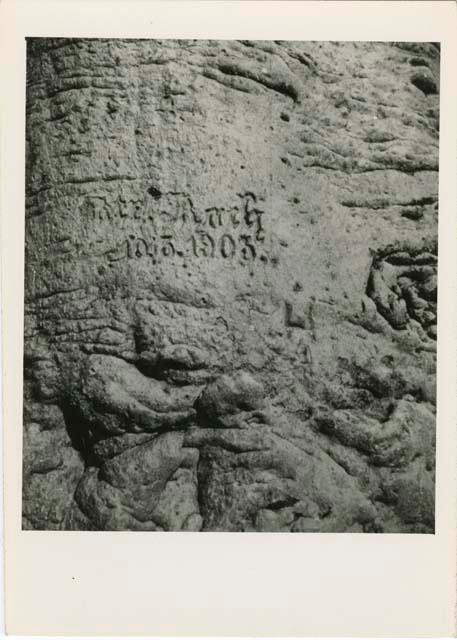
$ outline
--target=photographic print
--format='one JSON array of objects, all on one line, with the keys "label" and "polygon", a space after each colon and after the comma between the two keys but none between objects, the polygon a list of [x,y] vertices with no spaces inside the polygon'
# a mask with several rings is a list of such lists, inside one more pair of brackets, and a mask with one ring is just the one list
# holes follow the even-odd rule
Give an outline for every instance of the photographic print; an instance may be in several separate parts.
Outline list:
[{"label": "photographic print", "polygon": [[24,361],[22,528],[30,530],[357,533],[435,533],[435,476],[439,102],[440,45],[432,42],[353,42],[27,38],[25,233]]}]

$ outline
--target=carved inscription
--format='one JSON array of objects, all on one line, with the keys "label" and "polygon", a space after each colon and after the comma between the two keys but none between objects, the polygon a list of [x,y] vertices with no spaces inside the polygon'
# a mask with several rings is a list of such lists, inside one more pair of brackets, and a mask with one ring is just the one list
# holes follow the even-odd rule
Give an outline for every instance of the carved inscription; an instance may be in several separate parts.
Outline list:
[{"label": "carved inscription", "polygon": [[[192,256],[196,258],[221,258],[228,259],[237,257],[246,262],[253,261],[257,258],[258,252],[250,235],[246,234],[235,236],[229,233],[225,233],[218,237],[206,232],[199,231],[187,239],[187,247],[181,243],[179,245],[173,235],[162,235],[158,237],[152,237],[149,241],[142,237],[137,237],[130,235],[125,244],[127,258],[139,258],[150,257],[154,262],[164,258],[172,258],[176,256]],[[262,253],[260,259],[267,258]]]},{"label": "carved inscription", "polygon": [[[132,232],[114,248],[104,252],[110,261],[147,259],[154,263],[176,258],[236,260],[242,264],[268,260],[265,244],[264,211],[258,198],[252,193],[238,194],[235,203],[228,207],[213,206],[200,210],[196,208],[188,194],[174,192],[147,198],[142,207],[138,201],[129,202],[129,207],[117,211],[116,218],[128,218],[139,221],[140,233]],[[82,210],[95,222],[113,221],[113,213],[109,217],[103,199],[93,197]],[[129,231],[133,228],[129,223]]]}]

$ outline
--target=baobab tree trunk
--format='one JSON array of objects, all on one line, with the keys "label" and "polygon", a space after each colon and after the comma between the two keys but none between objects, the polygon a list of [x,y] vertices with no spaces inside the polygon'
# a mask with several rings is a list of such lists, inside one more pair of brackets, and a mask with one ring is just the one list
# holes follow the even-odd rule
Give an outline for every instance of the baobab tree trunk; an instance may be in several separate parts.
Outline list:
[{"label": "baobab tree trunk", "polygon": [[434,480],[439,49],[435,44],[29,39],[27,45],[27,133],[23,527],[31,529],[294,531],[434,531]]}]

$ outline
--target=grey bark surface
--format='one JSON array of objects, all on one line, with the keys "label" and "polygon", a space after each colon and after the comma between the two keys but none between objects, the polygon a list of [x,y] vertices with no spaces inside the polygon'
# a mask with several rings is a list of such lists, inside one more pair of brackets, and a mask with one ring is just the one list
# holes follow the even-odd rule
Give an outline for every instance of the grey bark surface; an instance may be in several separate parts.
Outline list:
[{"label": "grey bark surface", "polygon": [[438,203],[439,49],[435,44],[377,43],[28,39],[27,60],[23,527],[27,529],[348,532],[434,532],[437,237]]}]

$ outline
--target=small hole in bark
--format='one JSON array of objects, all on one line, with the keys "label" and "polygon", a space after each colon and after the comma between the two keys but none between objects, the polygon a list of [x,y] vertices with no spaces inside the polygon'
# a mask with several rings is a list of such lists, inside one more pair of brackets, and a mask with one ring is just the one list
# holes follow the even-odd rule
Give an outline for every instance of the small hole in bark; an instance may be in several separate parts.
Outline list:
[{"label": "small hole in bark", "polygon": [[153,186],[151,186],[147,191],[153,198],[158,199],[162,196],[162,195],[161,191]]}]

